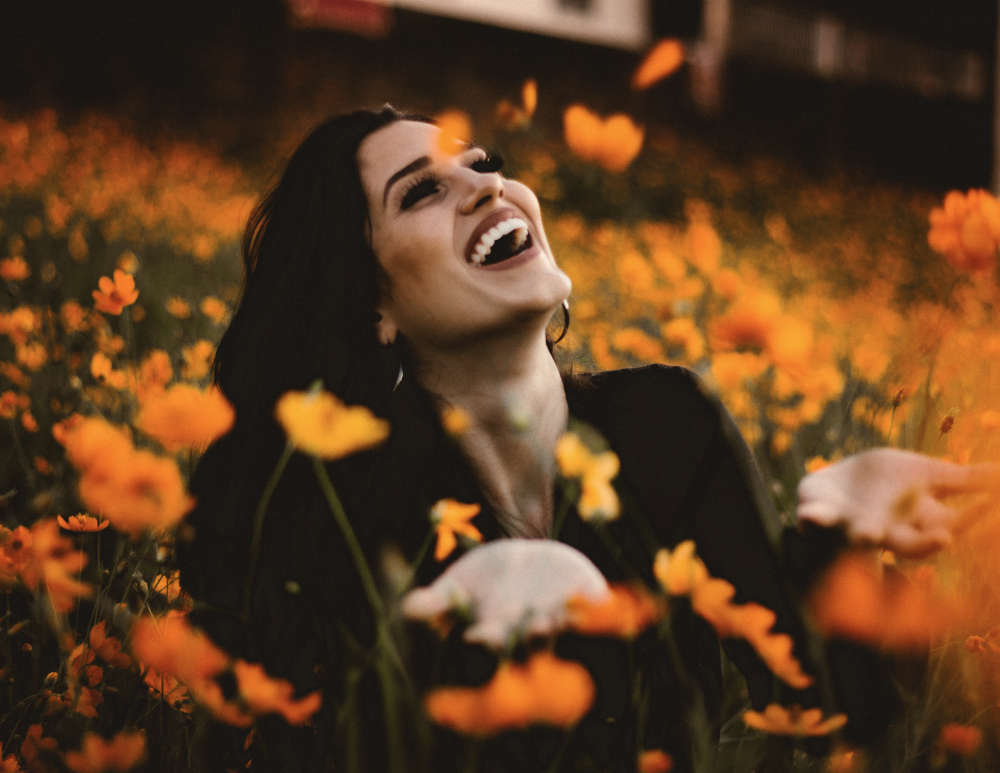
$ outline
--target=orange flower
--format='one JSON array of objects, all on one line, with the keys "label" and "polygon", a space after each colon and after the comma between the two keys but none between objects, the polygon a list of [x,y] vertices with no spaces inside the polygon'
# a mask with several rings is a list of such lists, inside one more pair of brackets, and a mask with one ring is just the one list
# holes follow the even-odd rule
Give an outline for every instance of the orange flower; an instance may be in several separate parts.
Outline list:
[{"label": "orange flower", "polygon": [[259,664],[252,664],[238,659],[234,664],[233,669],[237,682],[240,697],[254,714],[280,713],[290,725],[302,725],[322,706],[320,692],[316,691],[299,700],[292,700],[294,687],[288,681],[270,678]]},{"label": "orange flower", "polygon": [[192,700],[188,689],[173,675],[159,673],[154,669],[146,667],[144,681],[152,694],[159,697],[173,708],[184,713],[191,713],[193,709]]},{"label": "orange flower", "polygon": [[638,761],[638,769],[639,773],[669,773],[673,768],[673,760],[671,756],[660,750],[647,750],[640,753]]},{"label": "orange flower", "polygon": [[20,751],[21,756],[30,767],[39,759],[39,751],[50,752],[55,752],[58,748],[58,743],[55,738],[49,737],[43,737],[43,730],[41,724],[37,723],[29,726],[21,746]]},{"label": "orange flower", "polygon": [[879,578],[874,565],[857,555],[849,554],[838,560],[827,573],[811,598],[811,606],[818,627],[825,633],[867,642],[892,650],[925,650],[933,640],[947,632],[963,615],[957,599],[942,596],[916,578],[907,578],[894,573],[884,581]]},{"label": "orange flower", "polygon": [[440,561],[449,555],[457,545],[456,534],[461,534],[468,538],[477,542],[482,542],[482,535],[477,528],[468,522],[479,513],[481,508],[479,504],[465,504],[452,499],[442,499],[433,505],[430,512],[430,518],[438,536],[435,551],[435,559]]},{"label": "orange flower", "polygon": [[646,627],[662,618],[667,610],[662,600],[652,595],[641,585],[612,585],[609,594],[605,599],[595,601],[585,596],[575,596],[568,601],[571,627],[586,634],[609,635],[633,638]]},{"label": "orange flower", "polygon": [[684,50],[682,44],[674,39],[665,39],[654,45],[633,75],[632,82],[632,87],[637,90],[645,89],[677,70],[684,61]]},{"label": "orange flower", "polygon": [[167,312],[176,318],[181,319],[188,319],[191,315],[190,305],[183,299],[177,296],[172,296],[166,301],[165,305]]},{"label": "orange flower", "polygon": [[161,443],[166,450],[173,452],[186,448],[201,451],[232,427],[235,417],[233,408],[217,387],[212,386],[205,390],[185,384],[176,384],[164,392],[155,393],[144,401],[136,421],[136,427]]},{"label": "orange flower", "polygon": [[978,727],[954,723],[947,723],[941,728],[939,740],[942,747],[960,756],[972,756],[982,743],[982,732]]},{"label": "orange flower", "polygon": [[107,741],[96,734],[89,732],[85,733],[81,750],[66,752],[65,763],[69,768],[77,773],[101,773],[105,771],[129,771],[145,758],[145,734],[141,731],[123,731]]},{"label": "orange flower", "polygon": [[43,344],[36,342],[30,342],[17,346],[15,353],[16,361],[32,372],[40,369],[48,359],[48,352]]},{"label": "orange flower", "polygon": [[389,423],[376,417],[364,406],[346,406],[332,394],[322,390],[312,390],[308,392],[287,391],[277,402],[276,414],[289,439],[297,448],[305,453],[328,459],[336,459],[381,443],[389,434]]},{"label": "orange flower", "polygon": [[117,268],[113,274],[113,279],[103,276],[99,280],[99,289],[92,292],[95,303],[95,308],[99,311],[113,315],[120,315],[125,307],[134,304],[139,294],[135,288],[135,284],[133,276]]},{"label": "orange flower", "polygon": [[931,226],[928,236],[928,243],[933,250],[943,255],[955,268],[963,271],[976,272],[991,268],[996,262],[997,247],[1000,240],[1000,203],[986,190],[969,190],[965,196],[960,191],[951,191],[946,195],[942,207],[933,209],[929,217]]},{"label": "orange flower", "polygon": [[189,625],[184,614],[170,611],[165,617],[142,617],[134,624],[131,635],[131,649],[136,658],[146,666],[162,674],[174,676],[188,684],[201,682],[223,672],[229,657],[203,634]]},{"label": "orange flower", "polygon": [[90,629],[88,640],[90,648],[103,660],[109,664],[117,667],[128,668],[131,664],[131,658],[121,650],[122,646],[120,641],[115,637],[106,635],[106,623],[102,620]]},{"label": "orange flower", "polygon": [[1,742],[0,744],[0,773],[21,773],[22,769],[16,756],[12,754],[3,757],[3,747]]},{"label": "orange flower", "polygon": [[75,515],[71,515],[68,520],[63,518],[61,515],[57,516],[57,520],[60,526],[68,531],[81,532],[95,532],[103,530],[110,526],[110,522],[106,520],[101,521],[95,517],[85,513],[80,513]]},{"label": "orange flower", "polygon": [[187,347],[182,348],[181,352],[184,363],[182,370],[182,377],[191,380],[199,380],[207,376],[210,368],[210,362],[214,354],[215,346],[209,341],[203,339]]},{"label": "orange flower", "polygon": [[121,389],[125,387],[126,383],[126,372],[119,370],[114,370],[110,358],[102,352],[96,352],[91,359],[90,370],[91,374],[97,381],[105,383],[114,388]]},{"label": "orange flower", "polygon": [[179,571],[177,570],[168,575],[164,574],[159,574],[155,576],[150,586],[153,591],[161,594],[166,597],[168,603],[173,603],[180,595],[181,591],[179,577]]},{"label": "orange flower", "polygon": [[489,736],[507,728],[524,727],[534,723],[543,723],[566,727],[573,725],[587,712],[593,700],[594,685],[586,669],[578,663],[562,661],[547,651],[534,654],[523,666],[509,662],[501,663],[492,679],[481,687],[472,688],[462,687],[440,688],[429,693],[425,700],[425,707],[434,721],[464,733],[480,736]]},{"label": "orange flower", "polygon": [[497,107],[497,117],[500,123],[511,129],[522,127],[528,125],[537,105],[537,83],[534,78],[529,78],[522,84],[522,105],[516,105],[505,99],[501,100]]},{"label": "orange flower", "polygon": [[73,333],[80,332],[86,329],[87,325],[87,313],[83,307],[75,300],[69,300],[62,304],[60,308],[60,316],[63,326],[68,333]]},{"label": "orange flower", "polygon": [[471,425],[471,418],[465,410],[457,406],[447,406],[442,412],[441,417],[443,426],[448,433],[455,436],[463,434]]},{"label": "orange flower", "polygon": [[136,537],[145,529],[160,531],[174,527],[195,503],[187,493],[184,482],[176,463],[173,459],[158,456],[148,451],[131,449],[120,457],[117,464],[108,465],[105,460],[87,470],[79,481],[79,494],[89,509],[107,518],[115,528]]},{"label": "orange flower", "polygon": [[564,133],[566,142],[572,151],[582,159],[595,162],[612,172],[622,172],[637,156],[642,147],[644,130],[636,125],[626,114],[614,114],[605,120],[578,103],[567,108],[564,114]]},{"label": "orange flower", "polygon": [[154,349],[145,357],[140,367],[139,378],[139,399],[144,399],[151,394],[161,391],[173,376],[173,370],[169,354],[161,349]]},{"label": "orange flower", "polygon": [[121,463],[127,455],[133,451],[132,442],[127,429],[113,425],[99,417],[84,417],[75,415],[53,426],[53,436],[65,447],[67,456],[72,464],[83,474],[100,463],[116,465]]},{"label": "orange flower", "polygon": [[215,324],[221,324],[228,314],[228,309],[225,303],[215,296],[209,295],[201,300],[200,309],[203,314],[211,319]]},{"label": "orange flower", "polygon": [[0,575],[11,581],[16,574],[27,588],[34,591],[44,586],[55,611],[60,613],[72,610],[77,598],[91,595],[92,587],[73,578],[87,562],[87,554],[73,549],[72,541],[59,533],[59,527],[54,519],[49,518],[36,521],[29,530],[20,526],[12,532],[8,532],[0,548]]},{"label": "orange flower", "polygon": [[768,733],[784,735],[807,736],[826,735],[843,727],[847,721],[846,715],[839,714],[823,719],[821,709],[817,708],[803,710],[800,706],[783,707],[777,704],[769,704],[761,714],[755,711],[746,711],[743,715],[744,722],[749,726]]},{"label": "orange flower", "polygon": [[9,281],[16,281],[26,279],[30,274],[30,268],[22,256],[15,256],[0,260],[0,277]]}]

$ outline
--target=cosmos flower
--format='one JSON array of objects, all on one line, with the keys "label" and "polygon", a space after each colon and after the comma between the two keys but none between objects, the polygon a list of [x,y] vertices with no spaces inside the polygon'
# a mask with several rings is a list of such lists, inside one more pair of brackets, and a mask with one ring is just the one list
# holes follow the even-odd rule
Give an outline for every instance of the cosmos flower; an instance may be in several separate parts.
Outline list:
[{"label": "cosmos flower", "polygon": [[743,719],[748,726],[768,733],[784,735],[805,736],[826,735],[843,727],[847,721],[847,715],[837,714],[824,719],[820,708],[804,709],[798,706],[784,707],[777,704],[769,704],[762,713],[751,710],[744,712]]},{"label": "cosmos flower", "polygon": [[431,520],[435,527],[437,538],[435,553],[435,559],[439,561],[447,557],[457,545],[456,534],[460,534],[476,542],[482,542],[482,534],[469,521],[479,513],[481,508],[479,504],[465,504],[452,499],[441,499],[431,508],[430,515]]},{"label": "cosmos flower", "polygon": [[117,268],[113,274],[113,279],[105,276],[99,278],[99,289],[92,292],[96,310],[113,315],[120,315],[124,308],[135,303],[139,294],[135,287],[134,277],[130,274]]},{"label": "cosmos flower", "polygon": [[381,443],[389,434],[389,422],[376,418],[365,406],[346,406],[331,393],[321,390],[314,390],[307,392],[289,391],[277,401],[276,414],[279,422],[283,427],[290,442],[303,452],[326,459],[336,459]]}]

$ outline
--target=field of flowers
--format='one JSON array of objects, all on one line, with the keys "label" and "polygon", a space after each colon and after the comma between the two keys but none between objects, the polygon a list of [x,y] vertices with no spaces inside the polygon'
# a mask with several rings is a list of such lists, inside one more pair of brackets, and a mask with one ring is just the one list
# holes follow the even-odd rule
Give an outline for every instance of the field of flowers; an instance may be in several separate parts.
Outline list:
[{"label": "field of flowers", "polygon": [[[211,356],[239,294],[239,238],[262,181],[193,143],[147,143],[111,118],[90,117],[69,124],[47,111],[0,120],[0,414],[4,418],[0,484],[0,677],[0,770],[184,770],[192,740],[208,715],[252,732],[256,717],[276,713],[292,724],[307,723],[322,701],[219,649],[185,621],[194,601],[181,592],[171,553],[191,503],[185,484],[200,451],[232,425],[233,411],[210,383]],[[540,194],[555,255],[574,281],[571,329],[557,351],[565,366],[587,371],[666,361],[690,366],[721,396],[756,455],[781,517],[791,523],[801,476],[847,455],[880,444],[968,463],[1000,459],[1000,291],[996,279],[1000,203],[986,192],[952,192],[942,199],[844,179],[814,182],[767,158],[727,164],[693,141],[568,105],[562,138],[540,137],[529,128],[537,94],[527,83],[521,105],[503,104],[483,134],[516,161],[511,171]],[[988,502],[976,502],[977,517],[945,551],[917,561],[872,550],[837,563],[809,604],[813,627],[899,654],[909,667],[898,682],[906,709],[881,747],[857,751],[835,740],[826,758],[794,753],[786,764],[805,770],[996,770],[1000,760],[1000,575],[993,557],[1000,548],[1000,521]],[[724,636],[745,637],[784,682],[808,681],[764,607],[732,604],[733,587],[708,575],[691,543],[657,554],[657,588],[615,588],[603,602],[563,598],[562,620],[580,632],[630,638],[651,625],[667,632],[671,599],[684,596]],[[432,691],[417,721],[443,723],[475,738],[538,722],[570,728],[588,708],[592,687],[583,668],[544,654],[524,664],[504,663],[483,689]],[[385,437],[383,422],[344,411],[332,395],[292,395],[278,409],[293,452],[333,459]],[[698,758],[703,770],[749,770],[781,735],[797,750],[806,736],[836,734],[845,718],[774,705],[762,713],[739,711],[727,725],[728,749]],[[616,460],[568,434],[557,451],[562,474],[579,485],[582,512],[613,518]],[[474,508],[444,500],[428,516],[437,556],[475,545]],[[375,616],[395,616],[363,556],[355,555]],[[649,749],[635,763],[645,773],[671,769],[670,749]],[[347,539],[351,528],[332,495],[331,506]],[[377,663],[392,660],[391,643],[381,643]],[[410,613],[422,615],[420,596],[410,596]],[[448,426],[460,432],[462,416],[448,416]],[[236,686],[224,692],[217,677],[224,674]],[[378,669],[386,691],[393,674]]]}]

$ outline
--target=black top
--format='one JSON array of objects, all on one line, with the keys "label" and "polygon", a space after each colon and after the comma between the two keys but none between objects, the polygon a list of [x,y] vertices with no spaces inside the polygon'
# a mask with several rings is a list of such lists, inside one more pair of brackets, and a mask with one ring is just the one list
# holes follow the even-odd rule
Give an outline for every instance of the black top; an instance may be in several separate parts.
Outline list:
[{"label": "black top", "polygon": [[[789,633],[806,673],[831,676],[836,706],[850,715],[847,735],[856,742],[869,741],[886,726],[893,701],[881,660],[869,651],[839,643],[828,644],[820,664],[813,658],[791,586],[801,591],[845,543],[839,530],[785,531],[780,557],[769,535],[779,531],[750,453],[727,413],[688,369],[660,365],[565,378],[570,415],[597,428],[620,458],[622,471],[613,483],[623,503],[622,517],[606,525],[607,541],[571,509],[558,538],[587,554],[610,582],[640,578],[652,588],[654,550],[692,538],[710,573],[735,585],[737,603],[755,601],[776,612],[775,631]],[[261,721],[253,754],[255,770],[328,770],[357,754],[361,770],[376,771],[384,767],[384,734],[378,687],[364,654],[373,636],[370,613],[346,547],[319,492],[306,458],[294,456],[269,506],[249,626],[219,610],[241,608],[252,512],[281,448],[279,436],[268,454],[246,459],[253,429],[238,427],[205,454],[191,484],[199,504],[189,517],[197,537],[180,550],[183,584],[200,601],[208,602],[193,617],[232,653],[263,663],[269,672],[293,680],[298,690],[324,689],[324,706],[309,728],[287,728],[279,718]],[[720,647],[712,628],[679,600],[673,607],[674,656],[650,630],[631,644],[612,638],[562,635],[556,653],[587,664],[598,688],[594,704],[565,747],[560,770],[581,770],[631,771],[642,747],[669,751],[684,770],[691,758],[692,721],[717,734],[723,721]],[[484,505],[474,522],[488,540],[505,536],[460,449],[441,430],[425,392],[401,388],[392,417],[393,435],[384,447],[328,466],[371,565],[378,567],[383,548],[392,543],[412,560],[428,534],[427,508],[443,496]],[[438,684],[477,684],[488,680],[498,661],[487,650],[462,643],[457,632],[444,644],[422,626],[406,626],[407,655],[417,697]],[[480,746],[479,771],[543,770],[563,746],[565,732],[541,727],[498,736]],[[744,640],[726,640],[726,651],[746,678],[751,705],[759,709],[771,700],[817,706],[823,701],[818,685],[801,692],[781,685]],[[466,740],[435,727],[428,757],[409,751],[410,770],[458,771],[465,760]],[[241,737],[213,733],[206,768],[230,766]],[[428,556],[418,570],[417,584],[430,583],[459,553],[440,563]],[[648,712],[636,717],[632,692],[637,681],[648,694]],[[354,693],[343,678],[354,667],[362,675]],[[405,727],[416,749],[422,749],[419,731]],[[360,744],[352,744],[356,726],[363,727]]]}]

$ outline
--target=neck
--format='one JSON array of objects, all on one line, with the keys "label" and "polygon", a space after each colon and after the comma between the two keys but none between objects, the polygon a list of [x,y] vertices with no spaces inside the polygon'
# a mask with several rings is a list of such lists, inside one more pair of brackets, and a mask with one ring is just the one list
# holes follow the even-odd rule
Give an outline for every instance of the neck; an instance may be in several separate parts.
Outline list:
[{"label": "neck", "polygon": [[543,330],[535,335],[478,340],[474,346],[431,352],[417,352],[422,384],[449,404],[465,411],[471,419],[470,427],[456,438],[476,472],[485,494],[495,508],[502,526],[513,536],[544,536],[548,534],[552,518],[552,487],[555,474],[554,445],[566,426],[568,409],[560,373],[547,348]]}]

